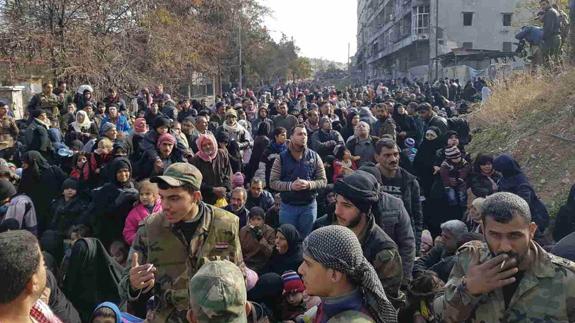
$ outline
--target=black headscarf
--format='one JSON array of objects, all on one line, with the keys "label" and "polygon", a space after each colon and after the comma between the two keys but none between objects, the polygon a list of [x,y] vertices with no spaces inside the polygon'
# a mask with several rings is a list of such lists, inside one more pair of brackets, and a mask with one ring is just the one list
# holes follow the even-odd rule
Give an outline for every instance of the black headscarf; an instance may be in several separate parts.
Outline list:
[{"label": "black headscarf", "polygon": [[[132,167],[130,162],[127,158],[123,157],[117,157],[111,162],[110,166],[109,181],[118,187],[122,188],[131,186],[132,171]],[[128,169],[130,172],[130,178],[126,183],[122,183],[118,182],[116,176],[117,172],[122,169]]]},{"label": "black headscarf", "polygon": [[303,261],[302,239],[295,226],[288,224],[282,224],[276,231],[283,234],[288,244],[288,251],[284,254],[279,254],[275,248],[273,254],[269,262],[270,266],[270,270],[280,275],[287,270],[292,270],[296,271],[299,266]]},{"label": "black headscarf", "polygon": [[270,132],[270,124],[266,122],[261,122],[258,127],[257,134],[257,136],[268,136]]},{"label": "black headscarf", "polygon": [[23,179],[29,175],[33,176],[36,179],[40,178],[40,177],[44,171],[50,168],[50,165],[46,159],[37,151],[32,150],[25,153],[22,157],[22,162],[27,164],[28,168],[24,169],[22,175]]},{"label": "black headscarf", "polygon": [[367,214],[369,213],[372,205],[378,202],[379,198],[378,183],[376,178],[371,174],[362,170],[357,170],[357,171],[338,180],[334,185],[334,192],[337,194],[342,196],[354,204],[358,209]]}]

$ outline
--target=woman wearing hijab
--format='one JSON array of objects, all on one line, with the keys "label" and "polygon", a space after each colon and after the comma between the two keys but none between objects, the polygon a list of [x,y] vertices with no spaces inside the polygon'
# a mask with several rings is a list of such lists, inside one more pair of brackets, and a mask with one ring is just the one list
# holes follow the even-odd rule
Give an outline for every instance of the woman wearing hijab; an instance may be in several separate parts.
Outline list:
[{"label": "woman wearing hijab", "polygon": [[85,144],[91,139],[97,138],[98,130],[95,123],[91,122],[87,114],[84,110],[81,110],[76,113],[75,121],[71,123],[69,128],[65,136],[65,142],[69,147],[71,144],[74,140],[79,140]]},{"label": "woman wearing hijab", "polygon": [[398,144],[401,148],[405,148],[404,141],[408,138],[415,138],[417,135],[417,127],[414,119],[408,113],[404,105],[396,104],[394,107],[394,111],[392,117],[396,124],[398,137]]},{"label": "woman wearing hijab", "polygon": [[355,132],[355,128],[359,123],[361,120],[359,114],[356,112],[351,112],[346,115],[347,120],[347,123],[345,128],[343,132],[342,133],[342,137],[346,143],[348,139],[353,136]]},{"label": "woman wearing hijab", "polygon": [[495,159],[493,163],[494,169],[502,174],[502,178],[499,182],[499,192],[509,192],[517,195],[523,198],[529,205],[533,221],[537,224],[539,231],[543,233],[549,222],[549,215],[547,210],[536,194],[534,189],[516,161],[510,155],[504,154]]},{"label": "woman wearing hijab", "polygon": [[199,150],[191,160],[190,163],[198,168],[203,175],[203,179],[201,187],[202,198],[207,203],[213,205],[220,198],[225,198],[226,192],[230,192],[232,187],[231,183],[232,171],[228,155],[226,151],[222,149],[218,149],[218,145],[215,137],[211,134],[202,134],[195,140]]},{"label": "woman wearing hijab", "polygon": [[275,247],[273,251],[267,267],[263,272],[273,272],[280,275],[287,271],[291,270],[296,271],[303,260],[302,245],[302,239],[295,226],[288,224],[282,224],[276,231]]},{"label": "woman wearing hijab", "polygon": [[555,228],[554,227],[553,237],[555,241],[559,241],[564,237],[575,231],[575,185],[573,185],[570,190],[570,192],[566,204],[561,207],[556,217]]},{"label": "woman wearing hijab", "polygon": [[259,163],[264,153],[265,149],[269,146],[270,142],[268,135],[270,131],[270,127],[269,123],[261,122],[258,127],[258,131],[254,140],[254,145],[250,159],[246,171],[246,181],[250,182],[259,166]]},{"label": "woman wearing hijab", "polygon": [[276,313],[279,309],[277,300],[281,299],[283,289],[282,274],[287,271],[296,271],[303,261],[302,240],[295,226],[288,224],[282,224],[276,231],[275,247],[269,260],[266,267],[261,272],[265,274],[260,275],[256,285],[248,293],[248,300],[265,304]]},{"label": "woman wearing hijab", "polygon": [[68,266],[67,268],[62,290],[72,303],[80,315],[82,322],[91,322],[90,318],[95,307],[103,301],[108,301],[116,303],[120,303],[120,297],[118,293],[118,287],[123,268],[110,256],[100,241],[93,238],[82,238],[75,242],[72,248]]},{"label": "woman wearing hijab", "polygon": [[109,164],[109,178],[107,183],[92,191],[92,201],[83,216],[83,222],[92,226],[95,237],[100,239],[107,249],[114,240],[122,240],[122,233],[125,220],[134,203],[138,200],[138,191],[136,190],[132,181],[132,167],[128,159],[123,157],[117,157]]},{"label": "woman wearing hijab", "polygon": [[430,195],[431,189],[435,176],[439,176],[434,171],[433,167],[434,165],[434,160],[437,150],[443,147],[443,143],[439,136],[440,132],[439,128],[432,126],[426,131],[424,140],[420,146],[413,163],[415,172],[419,179],[423,194],[427,199]]},{"label": "woman wearing hijab", "polygon": [[436,155],[436,151],[442,147],[444,141],[439,138],[440,129],[432,125],[426,132],[424,139],[415,157],[413,165],[421,187],[421,193],[425,198],[423,205],[424,222],[434,237],[441,233],[440,225],[443,223],[442,219],[448,219],[452,216],[450,212],[447,213],[442,211],[447,207],[447,201],[444,196],[444,191],[443,184],[440,179],[439,172],[434,170],[434,159]]},{"label": "woman wearing hijab", "polygon": [[28,151],[22,157],[22,176],[19,187],[19,193],[28,195],[33,202],[36,211],[38,223],[38,233],[41,235],[51,220],[47,217],[50,213],[50,207],[51,201],[59,196],[61,192],[61,188],[63,181],[68,177],[58,166],[49,164],[47,160],[37,151]]}]

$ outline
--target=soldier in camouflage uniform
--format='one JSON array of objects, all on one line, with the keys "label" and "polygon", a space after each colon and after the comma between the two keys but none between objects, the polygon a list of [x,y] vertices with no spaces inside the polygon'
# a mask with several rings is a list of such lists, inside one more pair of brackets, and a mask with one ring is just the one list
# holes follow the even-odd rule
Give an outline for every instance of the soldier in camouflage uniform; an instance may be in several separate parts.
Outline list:
[{"label": "soldier in camouflage uniform", "polygon": [[314,227],[336,224],[348,227],[355,233],[360,243],[365,257],[373,266],[383,286],[387,297],[396,308],[402,307],[405,302],[405,295],[400,289],[403,276],[402,261],[395,243],[376,223],[371,208],[379,199],[378,181],[372,174],[359,170],[337,181],[334,186],[334,191],[337,195],[336,206],[334,214],[325,216],[317,220]]},{"label": "soldier in camouflage uniform", "polygon": [[53,85],[50,83],[44,83],[42,88],[42,92],[37,94],[33,96],[29,103],[27,107],[28,112],[30,112],[41,109],[42,110],[52,117],[56,117],[59,116],[59,106],[61,103],[58,97],[53,92]]},{"label": "soldier in camouflage uniform", "polygon": [[150,322],[186,322],[186,313],[189,303],[187,286],[189,280],[207,260],[228,259],[243,268],[243,263],[239,235],[239,222],[236,216],[221,209],[208,205],[201,201],[200,189],[203,175],[193,165],[186,163],[176,163],[169,166],[162,176],[155,177],[150,181],[158,183],[163,208],[163,212],[152,214],[141,222],[129,254],[132,266],[126,270],[120,284],[120,294],[124,300],[134,301],[154,296],[155,301],[154,319]]},{"label": "soldier in camouflage uniform", "polygon": [[190,309],[188,313],[188,321],[193,322],[228,323],[236,323],[247,322],[246,314],[249,309],[245,281],[241,270],[231,262],[225,260],[223,261],[210,261],[203,265],[199,270],[191,279],[189,283],[189,289]]},{"label": "soldier in camouflage uniform", "polygon": [[575,264],[567,260],[548,253],[532,239],[537,228],[536,224],[532,222],[528,204],[521,198],[511,193],[496,193],[486,199],[482,207],[482,227],[486,242],[474,241],[467,243],[459,249],[457,260],[445,289],[445,294],[436,298],[434,305],[436,312],[443,316],[444,322],[575,322]]}]

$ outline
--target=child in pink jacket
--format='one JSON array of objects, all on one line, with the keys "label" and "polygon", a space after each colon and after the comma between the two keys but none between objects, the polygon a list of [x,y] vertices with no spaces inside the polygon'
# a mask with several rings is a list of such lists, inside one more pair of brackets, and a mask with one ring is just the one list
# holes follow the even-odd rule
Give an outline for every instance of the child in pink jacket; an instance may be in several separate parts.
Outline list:
[{"label": "child in pink jacket", "polygon": [[123,236],[128,245],[131,245],[135,237],[140,222],[153,213],[161,212],[162,208],[161,201],[159,197],[158,188],[156,184],[152,183],[148,180],[144,180],[139,183],[139,202],[129,213],[126,219],[123,231]]}]

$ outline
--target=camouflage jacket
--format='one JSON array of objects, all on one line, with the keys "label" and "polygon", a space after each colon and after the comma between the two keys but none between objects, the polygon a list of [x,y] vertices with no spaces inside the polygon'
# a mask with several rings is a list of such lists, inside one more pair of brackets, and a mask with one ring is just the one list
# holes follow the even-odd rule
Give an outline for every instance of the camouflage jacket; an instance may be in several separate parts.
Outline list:
[{"label": "camouflage jacket", "polygon": [[473,254],[479,253],[481,263],[492,257],[485,242],[473,241],[462,246],[458,252],[458,257],[445,288],[445,293],[437,298],[434,303],[436,312],[443,316],[443,322],[487,322],[491,323],[502,322],[575,322],[575,263],[548,253],[536,243],[532,242],[530,247],[534,255],[534,262],[529,270],[525,272],[507,308],[506,309],[502,289],[498,289],[486,294],[475,297],[467,293],[465,289],[460,287],[461,281],[467,270]]},{"label": "camouflage jacket", "polygon": [[[190,242],[187,242],[183,233],[168,222],[162,212],[153,214],[142,221],[138,230],[130,251],[128,260],[132,257],[133,253],[138,252],[140,264],[152,263],[157,269],[153,294],[155,301],[155,313],[153,322],[187,322],[186,313],[189,306],[188,286],[189,278],[195,274],[206,260],[221,260],[226,259],[243,268],[243,261],[239,237],[239,222],[237,217],[230,213],[202,202],[200,206],[201,217],[200,222]],[[141,295],[141,291],[134,291],[129,285],[129,265],[124,272],[120,285],[120,294],[123,300],[136,301]],[[146,297],[152,296],[147,293]]]},{"label": "camouflage jacket", "polygon": [[372,264],[380,280],[385,291],[386,295],[395,308],[403,308],[406,300],[406,296],[400,289],[403,278],[403,270],[401,257],[396,244],[375,222],[373,216],[370,216],[366,228],[359,234],[358,239],[360,241],[365,258]]}]

